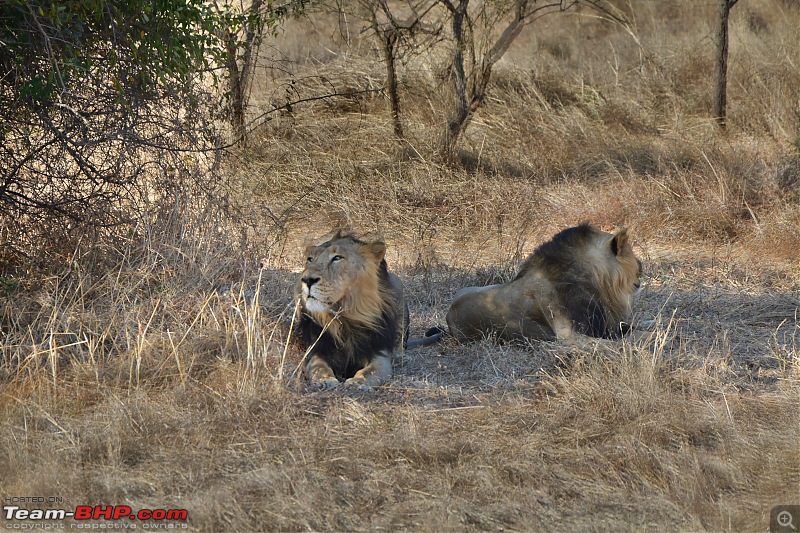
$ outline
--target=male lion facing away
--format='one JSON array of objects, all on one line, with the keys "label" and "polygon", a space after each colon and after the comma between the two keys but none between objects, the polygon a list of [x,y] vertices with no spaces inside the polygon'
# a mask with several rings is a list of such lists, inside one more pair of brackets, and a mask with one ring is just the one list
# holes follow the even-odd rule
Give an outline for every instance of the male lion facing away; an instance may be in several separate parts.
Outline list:
[{"label": "male lion facing away", "polygon": [[446,318],[450,333],[460,342],[476,340],[492,334],[502,339],[572,340],[577,334],[600,338],[613,338],[627,332],[632,311],[632,297],[639,287],[642,263],[635,257],[625,228],[611,235],[585,223],[562,231],[538,248],[525,260],[518,275],[509,283],[463,289],[457,293]]},{"label": "male lion facing away", "polygon": [[[313,384],[325,388],[337,387],[343,379],[346,384],[367,390],[380,385],[392,376],[392,354],[406,341],[408,330],[408,310],[404,299],[402,283],[396,275],[389,272],[384,258],[386,249],[385,243],[380,240],[365,241],[340,231],[329,240],[317,246],[309,246],[306,251],[306,265],[296,286],[300,305],[299,331],[308,349],[308,358],[305,369],[306,375]],[[422,345],[431,342],[423,340],[407,344]]]}]

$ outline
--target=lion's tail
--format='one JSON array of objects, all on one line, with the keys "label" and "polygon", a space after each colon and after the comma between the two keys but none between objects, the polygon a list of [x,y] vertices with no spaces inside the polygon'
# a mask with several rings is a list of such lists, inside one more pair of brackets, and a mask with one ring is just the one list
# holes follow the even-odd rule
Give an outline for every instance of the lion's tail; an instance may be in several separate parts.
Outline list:
[{"label": "lion's tail", "polygon": [[409,339],[406,344],[406,350],[411,350],[420,347],[428,346],[439,342],[447,332],[445,329],[439,326],[435,326],[426,331],[425,336],[420,339]]}]

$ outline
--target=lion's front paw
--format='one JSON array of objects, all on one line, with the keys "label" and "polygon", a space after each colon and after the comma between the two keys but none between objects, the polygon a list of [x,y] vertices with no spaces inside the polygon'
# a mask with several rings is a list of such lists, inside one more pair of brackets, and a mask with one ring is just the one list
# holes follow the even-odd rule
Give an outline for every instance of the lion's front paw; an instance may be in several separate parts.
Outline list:
[{"label": "lion's front paw", "polygon": [[365,378],[361,377],[354,377],[346,380],[344,384],[345,386],[355,388],[363,392],[372,392],[374,389],[367,383]]},{"label": "lion's front paw", "polygon": [[328,390],[336,388],[342,384],[335,378],[326,378],[324,379],[319,379],[311,382],[311,387],[317,390]]}]

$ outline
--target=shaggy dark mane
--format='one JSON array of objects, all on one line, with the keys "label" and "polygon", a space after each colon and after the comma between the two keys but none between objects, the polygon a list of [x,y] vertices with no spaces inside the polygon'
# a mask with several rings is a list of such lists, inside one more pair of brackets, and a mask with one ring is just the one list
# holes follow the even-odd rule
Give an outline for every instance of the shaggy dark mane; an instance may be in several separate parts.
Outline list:
[{"label": "shaggy dark mane", "polygon": [[570,272],[574,276],[578,276],[579,272],[574,272],[576,250],[582,250],[596,236],[596,231],[589,223],[585,222],[577,226],[565,229],[558,233],[550,240],[541,245],[524,261],[514,281],[523,277],[530,271],[534,269],[540,269],[544,271],[549,279],[554,281],[571,277]]},{"label": "shaggy dark mane", "polygon": [[541,274],[553,284],[558,295],[560,305],[569,315],[577,332],[594,337],[617,337],[623,330],[624,326],[612,310],[614,301],[609,299],[608,288],[599,287],[597,275],[598,266],[587,263],[586,248],[592,245],[599,234],[598,230],[585,222],[580,225],[562,230],[549,241],[541,245],[526,259],[514,281],[524,278],[529,272],[535,271]]}]

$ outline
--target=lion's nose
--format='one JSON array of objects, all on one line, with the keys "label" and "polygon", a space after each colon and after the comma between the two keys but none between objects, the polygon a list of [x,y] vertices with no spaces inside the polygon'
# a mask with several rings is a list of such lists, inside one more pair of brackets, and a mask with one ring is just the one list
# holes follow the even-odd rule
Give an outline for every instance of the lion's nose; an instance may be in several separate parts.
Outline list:
[{"label": "lion's nose", "polygon": [[317,277],[306,276],[301,279],[302,283],[306,285],[309,289],[316,283],[321,279]]}]

